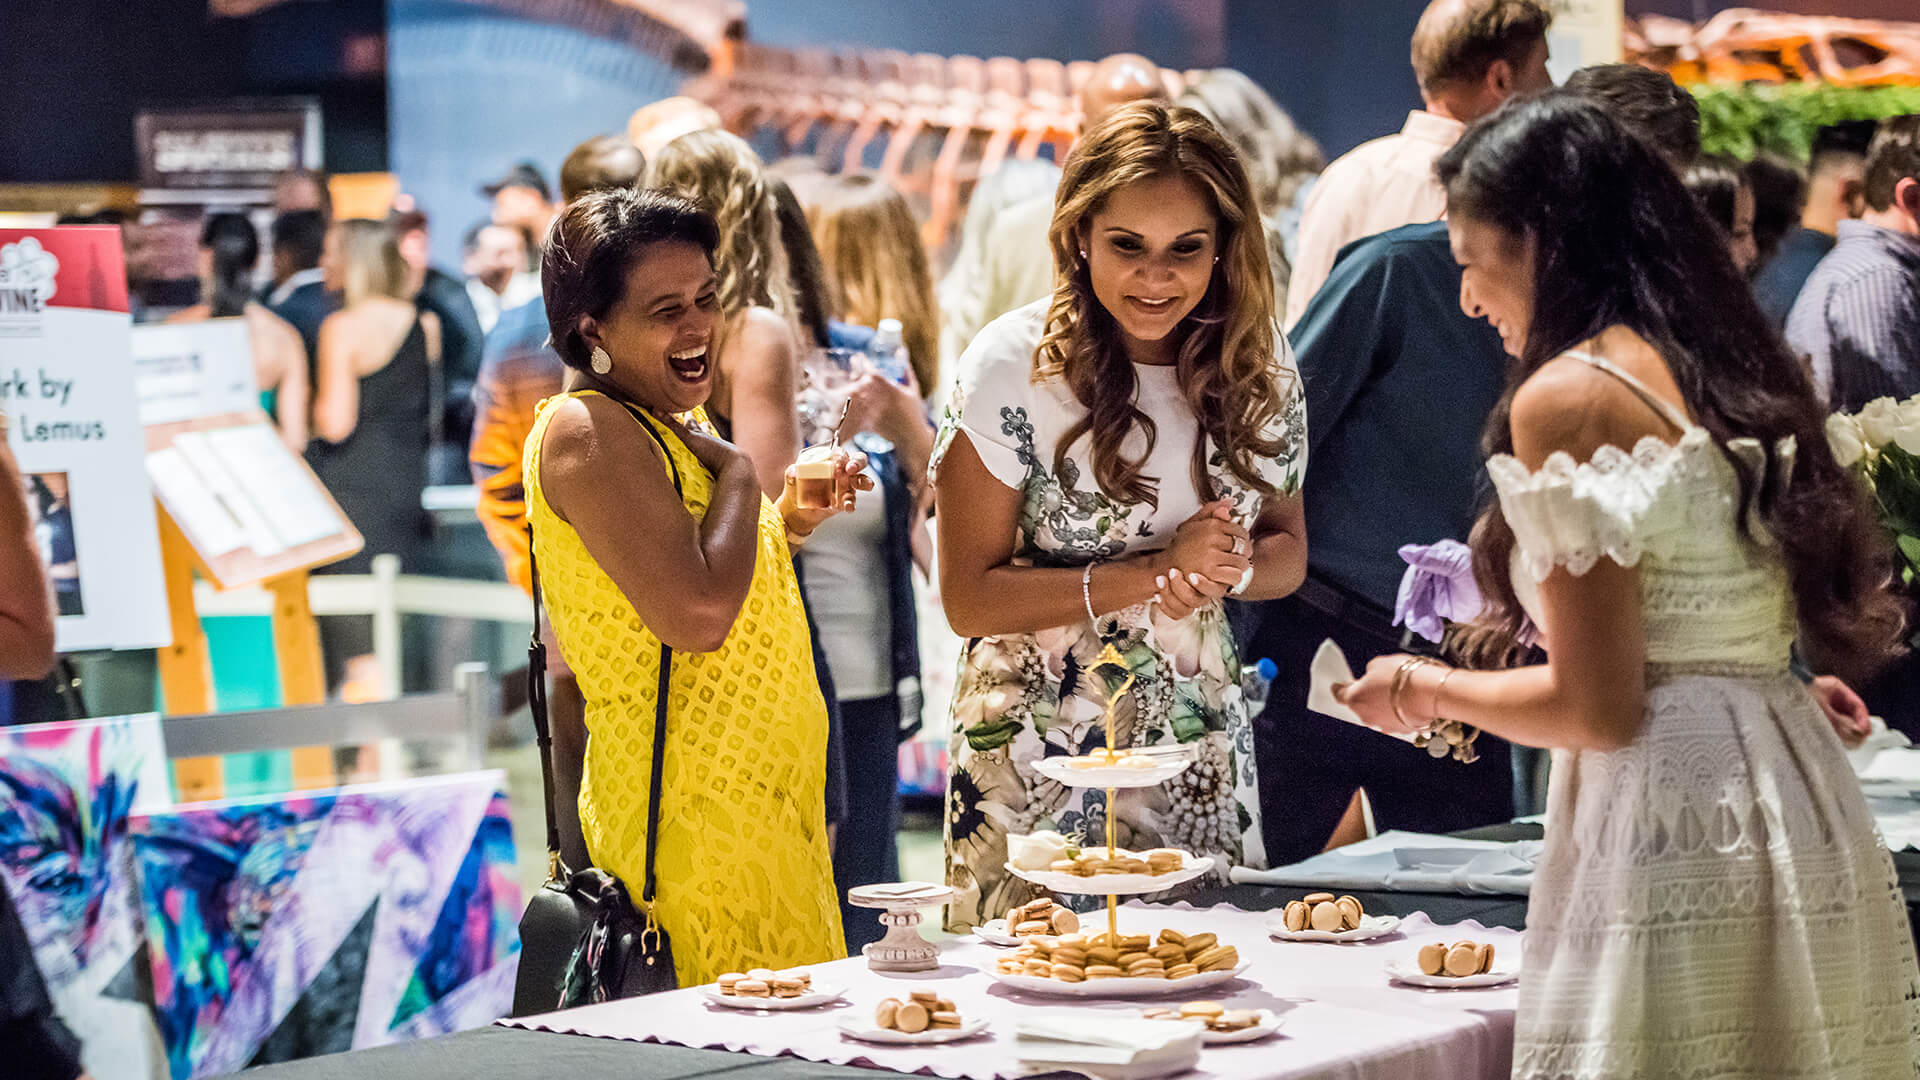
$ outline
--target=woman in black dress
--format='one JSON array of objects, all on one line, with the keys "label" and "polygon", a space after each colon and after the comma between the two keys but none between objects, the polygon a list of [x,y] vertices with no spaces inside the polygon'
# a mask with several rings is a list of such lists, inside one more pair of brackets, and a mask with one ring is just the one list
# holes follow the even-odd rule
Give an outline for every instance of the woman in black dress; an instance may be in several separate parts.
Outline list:
[{"label": "woman in black dress", "polygon": [[[378,220],[352,219],[339,222],[327,234],[321,266],[328,290],[341,295],[342,305],[320,328],[310,464],[365,540],[361,553],[322,569],[332,573],[368,573],[374,554],[395,553],[405,569],[418,562],[427,541],[429,521],[422,505],[440,352],[440,326],[437,316],[417,309],[409,292],[407,269],[390,229]],[[324,619],[322,629],[330,687],[339,685],[350,661],[362,660],[372,651],[370,618]]]}]

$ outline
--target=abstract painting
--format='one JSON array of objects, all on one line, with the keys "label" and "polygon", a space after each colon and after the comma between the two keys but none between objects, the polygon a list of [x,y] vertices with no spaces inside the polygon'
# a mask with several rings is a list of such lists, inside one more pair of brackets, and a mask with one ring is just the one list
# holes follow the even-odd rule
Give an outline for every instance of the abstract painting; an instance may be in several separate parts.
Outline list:
[{"label": "abstract painting", "polygon": [[141,917],[133,878],[130,817],[169,805],[171,796],[158,716],[142,715],[0,728],[0,883],[13,897],[58,1012],[83,1043],[86,1065],[97,1080],[144,1080],[165,1076],[157,1033],[142,998]]},{"label": "abstract painting", "polygon": [[520,899],[503,775],[488,771],[262,799],[231,800],[180,807],[135,819],[132,830],[150,951],[155,1006],[173,1080],[224,1074],[250,1066],[440,1034],[486,1024],[509,1011],[517,960]]}]

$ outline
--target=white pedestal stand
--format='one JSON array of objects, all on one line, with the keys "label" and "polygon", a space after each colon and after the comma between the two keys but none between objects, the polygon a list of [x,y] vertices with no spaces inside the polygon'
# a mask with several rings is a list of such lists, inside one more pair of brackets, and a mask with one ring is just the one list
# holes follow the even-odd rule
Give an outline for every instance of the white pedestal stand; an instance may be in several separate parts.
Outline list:
[{"label": "white pedestal stand", "polygon": [[872,971],[905,973],[934,970],[939,964],[939,948],[920,934],[917,928],[922,921],[921,909],[946,904],[956,895],[950,887],[923,882],[911,882],[860,887],[849,891],[848,900],[853,906],[881,909],[880,922],[887,927],[886,937],[879,942],[866,945],[863,950]]}]

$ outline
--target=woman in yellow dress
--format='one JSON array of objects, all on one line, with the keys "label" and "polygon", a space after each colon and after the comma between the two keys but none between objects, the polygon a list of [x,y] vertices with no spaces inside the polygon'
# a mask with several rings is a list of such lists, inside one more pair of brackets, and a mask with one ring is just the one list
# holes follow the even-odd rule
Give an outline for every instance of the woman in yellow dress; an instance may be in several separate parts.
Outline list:
[{"label": "woman in yellow dress", "polygon": [[712,390],[708,352],[718,312],[712,257],[719,236],[713,219],[690,203],[655,192],[619,190],[593,194],[571,203],[552,228],[543,260],[543,289],[554,347],[569,368],[565,393],[542,403],[525,448],[526,499],[542,590],[556,638],[585,695],[589,738],[579,803],[582,830],[594,864],[620,878],[638,899],[646,852],[647,812],[661,643],[673,648],[653,915],[670,936],[681,985],[704,983],[729,970],[789,967],[844,955],[822,807],[827,725],[790,554],[826,516],[852,507],[865,462],[840,452],[831,509],[801,509],[791,468],[777,503],[764,498],[751,460],[739,449],[706,433],[694,418]]}]

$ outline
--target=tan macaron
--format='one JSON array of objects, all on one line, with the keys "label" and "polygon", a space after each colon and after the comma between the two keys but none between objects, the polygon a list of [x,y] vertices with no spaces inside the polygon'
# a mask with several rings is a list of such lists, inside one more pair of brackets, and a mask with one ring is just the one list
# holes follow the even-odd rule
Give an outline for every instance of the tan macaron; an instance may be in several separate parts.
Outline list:
[{"label": "tan macaron", "polygon": [[1320,901],[1311,908],[1311,924],[1314,930],[1328,932],[1337,932],[1343,928],[1344,921],[1341,909],[1331,901]]},{"label": "tan macaron", "polygon": [[1417,955],[1417,962],[1421,971],[1429,975],[1440,975],[1445,969],[1448,947],[1442,943],[1429,943],[1420,948]]},{"label": "tan macaron", "polygon": [[902,1032],[913,1034],[925,1031],[930,1023],[930,1012],[925,1006],[915,1002],[909,1002],[899,1006],[895,1016],[895,1027]]},{"label": "tan macaron", "polygon": [[894,1028],[898,1011],[902,1003],[896,999],[888,998],[882,1000],[876,1008],[875,1019],[875,1026],[884,1029]]},{"label": "tan macaron", "polygon": [[1452,977],[1465,977],[1478,973],[1481,959],[1478,946],[1470,942],[1461,942],[1452,946],[1447,950],[1445,962],[1445,973]]},{"label": "tan macaron", "polygon": [[1283,911],[1283,923],[1286,929],[1291,932],[1299,932],[1304,930],[1309,926],[1311,915],[1311,909],[1302,901],[1288,902]]}]

